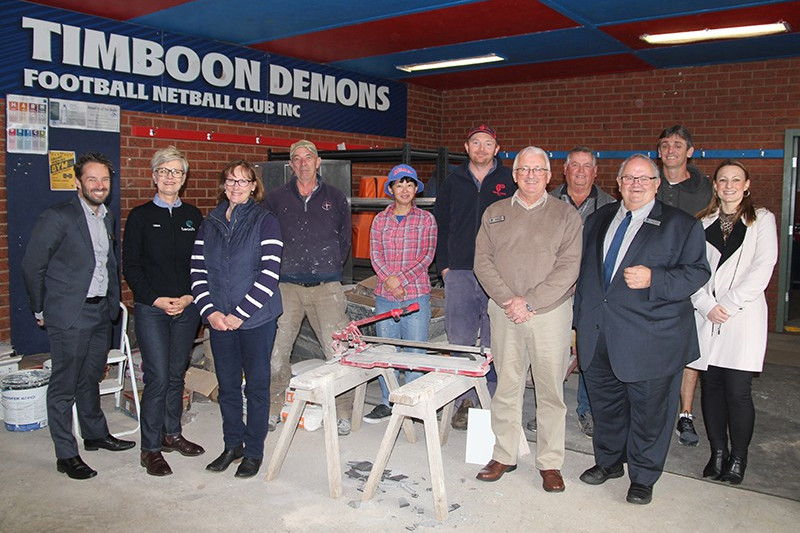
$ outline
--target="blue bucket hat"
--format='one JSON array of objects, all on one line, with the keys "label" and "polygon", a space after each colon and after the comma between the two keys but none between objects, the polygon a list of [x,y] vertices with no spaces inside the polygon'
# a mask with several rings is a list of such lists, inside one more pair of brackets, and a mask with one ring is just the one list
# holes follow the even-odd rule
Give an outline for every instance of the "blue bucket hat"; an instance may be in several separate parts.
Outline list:
[{"label": "blue bucket hat", "polygon": [[390,189],[391,184],[407,176],[417,183],[417,193],[423,192],[424,184],[420,181],[414,168],[409,165],[401,164],[396,166],[389,172],[387,181],[384,188],[384,192],[389,196],[393,196],[393,195]]}]

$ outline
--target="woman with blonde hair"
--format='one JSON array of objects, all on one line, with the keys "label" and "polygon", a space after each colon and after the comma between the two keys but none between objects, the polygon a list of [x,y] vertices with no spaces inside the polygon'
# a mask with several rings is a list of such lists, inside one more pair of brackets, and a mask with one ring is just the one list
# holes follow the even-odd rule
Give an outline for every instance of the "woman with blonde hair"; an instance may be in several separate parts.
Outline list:
[{"label": "woman with blonde hair", "polygon": [[141,401],[141,464],[151,476],[165,476],[173,472],[161,453],[176,451],[185,456],[198,456],[205,452],[203,448],[183,437],[181,427],[185,373],[189,364],[190,353],[199,325],[199,316],[190,289],[189,266],[193,243],[202,221],[202,215],[196,207],[181,201],[179,194],[185,183],[189,167],[186,157],[172,145],[156,152],[151,161],[152,177],[156,192],[152,200],[133,209],[126,220],[123,244],[123,272],[134,297],[135,324],[146,382]]}]

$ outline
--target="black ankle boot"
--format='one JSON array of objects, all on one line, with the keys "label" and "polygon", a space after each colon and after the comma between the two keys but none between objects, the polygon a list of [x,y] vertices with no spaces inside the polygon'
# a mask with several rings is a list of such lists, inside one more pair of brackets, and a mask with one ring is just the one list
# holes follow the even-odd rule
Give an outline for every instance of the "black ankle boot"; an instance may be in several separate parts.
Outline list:
[{"label": "black ankle boot", "polygon": [[724,463],[720,477],[720,481],[725,481],[735,485],[742,484],[747,463],[747,459],[731,455]]},{"label": "black ankle boot", "polygon": [[243,456],[243,446],[239,446],[231,449],[225,449],[220,456],[211,463],[206,466],[206,470],[217,472],[221,472],[226,470],[230,464],[238,460],[241,460]]},{"label": "black ankle boot", "polygon": [[720,477],[724,463],[728,458],[728,449],[712,449],[710,458],[703,471],[703,477],[718,480]]}]

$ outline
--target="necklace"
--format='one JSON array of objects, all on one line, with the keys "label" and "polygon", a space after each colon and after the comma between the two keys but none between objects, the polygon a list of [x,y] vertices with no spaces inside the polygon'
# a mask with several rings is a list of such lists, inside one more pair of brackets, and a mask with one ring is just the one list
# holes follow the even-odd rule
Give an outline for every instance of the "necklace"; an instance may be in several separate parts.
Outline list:
[{"label": "necklace", "polygon": [[729,214],[724,213],[720,212],[719,218],[721,230],[723,235],[723,242],[726,244],[736,222],[737,218],[735,213]]}]

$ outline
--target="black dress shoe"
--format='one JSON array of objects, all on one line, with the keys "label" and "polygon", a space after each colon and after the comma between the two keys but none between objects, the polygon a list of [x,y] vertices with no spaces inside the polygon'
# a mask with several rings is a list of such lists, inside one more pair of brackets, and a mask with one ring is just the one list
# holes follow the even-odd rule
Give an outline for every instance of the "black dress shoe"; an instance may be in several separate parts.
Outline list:
[{"label": "black dress shoe", "polygon": [[220,472],[224,471],[229,467],[231,463],[240,459],[243,457],[243,446],[239,446],[232,449],[225,449],[219,457],[205,467],[207,471]]},{"label": "black dress shoe", "polygon": [[135,442],[118,439],[109,434],[104,437],[99,439],[84,439],[84,446],[87,451],[94,451],[102,448],[111,451],[123,451],[135,447]]},{"label": "black dress shoe", "polygon": [[141,466],[146,468],[147,474],[155,476],[164,476],[172,474],[172,471],[165,459],[160,451],[142,451],[140,461]]},{"label": "black dress shoe", "polygon": [[626,497],[626,501],[633,504],[645,505],[651,503],[652,499],[652,487],[633,482],[630,486]]},{"label": "black dress shoe", "polygon": [[724,481],[736,485],[741,484],[743,480],[745,471],[747,464],[747,459],[731,455],[724,463],[722,469],[719,479],[720,481]]},{"label": "black dress shoe", "polygon": [[703,471],[703,477],[718,480],[721,474],[723,465],[728,458],[728,449],[712,449],[710,458]]},{"label": "black dress shoe", "polygon": [[67,459],[57,459],[56,466],[59,473],[66,473],[71,479],[88,479],[97,475],[97,472],[84,463],[80,456],[75,456]]},{"label": "black dress shoe", "polygon": [[592,485],[598,485],[602,484],[608,480],[621,477],[624,475],[624,468],[622,464],[607,468],[596,464],[595,465],[581,474],[580,479],[582,482]]},{"label": "black dress shoe", "polygon": [[244,457],[235,474],[235,477],[242,478],[247,478],[255,476],[258,472],[262,463],[262,459],[258,458]]},{"label": "black dress shoe", "polygon": [[205,452],[204,448],[199,445],[189,441],[180,435],[176,436],[163,436],[162,441],[162,445],[161,452],[168,452],[177,451],[184,456],[197,456],[201,455]]}]

